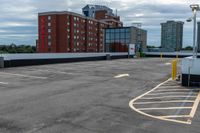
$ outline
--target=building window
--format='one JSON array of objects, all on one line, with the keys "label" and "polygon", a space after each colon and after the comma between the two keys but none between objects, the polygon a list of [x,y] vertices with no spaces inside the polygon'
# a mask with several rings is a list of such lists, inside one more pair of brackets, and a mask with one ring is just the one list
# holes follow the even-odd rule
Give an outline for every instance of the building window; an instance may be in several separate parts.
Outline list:
[{"label": "building window", "polygon": [[49,40],[48,44],[49,48],[51,46],[51,42]]},{"label": "building window", "polygon": [[51,20],[51,16],[48,16],[48,20]]},{"label": "building window", "polygon": [[51,25],[51,23],[49,21],[48,24],[49,28]]},{"label": "building window", "polygon": [[48,33],[51,33],[51,29],[48,29]]},{"label": "building window", "polygon": [[51,39],[51,35],[48,35],[48,39],[50,40]]}]

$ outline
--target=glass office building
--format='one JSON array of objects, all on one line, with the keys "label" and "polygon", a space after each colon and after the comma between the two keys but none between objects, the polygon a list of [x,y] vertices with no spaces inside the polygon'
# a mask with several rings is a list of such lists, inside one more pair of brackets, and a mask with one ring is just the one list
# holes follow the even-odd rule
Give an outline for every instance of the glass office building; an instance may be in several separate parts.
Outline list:
[{"label": "glass office building", "polygon": [[128,50],[128,45],[131,44],[135,44],[140,46],[141,51],[145,51],[143,50],[146,49],[147,32],[145,30],[134,27],[121,27],[119,28],[109,28],[105,29],[105,52],[127,52]]}]

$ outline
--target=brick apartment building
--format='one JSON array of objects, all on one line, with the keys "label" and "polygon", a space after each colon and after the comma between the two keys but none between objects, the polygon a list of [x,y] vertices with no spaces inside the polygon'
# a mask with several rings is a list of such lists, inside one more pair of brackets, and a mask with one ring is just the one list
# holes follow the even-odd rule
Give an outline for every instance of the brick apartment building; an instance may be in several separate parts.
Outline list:
[{"label": "brick apartment building", "polygon": [[112,28],[117,27],[122,27],[123,25],[124,24],[120,21],[120,17],[114,14],[113,15],[113,10],[105,6],[99,5],[86,5],[82,10],[82,11],[85,16],[93,18],[99,20],[99,21],[108,23],[108,24],[110,28],[114,27]]},{"label": "brick apartment building", "polygon": [[85,16],[75,13],[66,11],[58,12],[49,12],[39,13],[38,18],[39,28],[38,26],[39,37],[37,43],[37,52],[42,53],[53,53],[86,52],[103,52],[104,48],[104,29],[110,27],[120,27],[123,25],[120,21],[119,17],[113,15],[109,15],[108,11],[104,10],[97,10],[95,11],[95,15],[96,16],[92,17],[85,15]]}]

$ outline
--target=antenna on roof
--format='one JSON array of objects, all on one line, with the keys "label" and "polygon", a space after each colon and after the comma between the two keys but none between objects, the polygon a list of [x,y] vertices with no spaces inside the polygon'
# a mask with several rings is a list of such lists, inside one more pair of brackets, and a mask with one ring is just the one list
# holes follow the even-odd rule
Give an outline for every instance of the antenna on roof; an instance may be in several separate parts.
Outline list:
[{"label": "antenna on roof", "polygon": [[118,10],[116,8],[116,16],[118,16]]}]

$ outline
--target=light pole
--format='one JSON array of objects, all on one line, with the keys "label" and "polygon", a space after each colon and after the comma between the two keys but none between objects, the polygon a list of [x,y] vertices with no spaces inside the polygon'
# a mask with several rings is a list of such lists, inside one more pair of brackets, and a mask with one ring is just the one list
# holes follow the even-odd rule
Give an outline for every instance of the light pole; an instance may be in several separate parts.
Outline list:
[{"label": "light pole", "polygon": [[196,35],[197,31],[196,29],[197,25],[196,18],[197,14],[197,10],[198,12],[200,9],[198,4],[194,4],[190,5],[191,10],[192,8],[193,13],[193,17],[188,19],[187,22],[191,22],[193,18],[193,24],[194,22],[193,27],[193,58],[196,58],[197,56],[197,33]]}]

